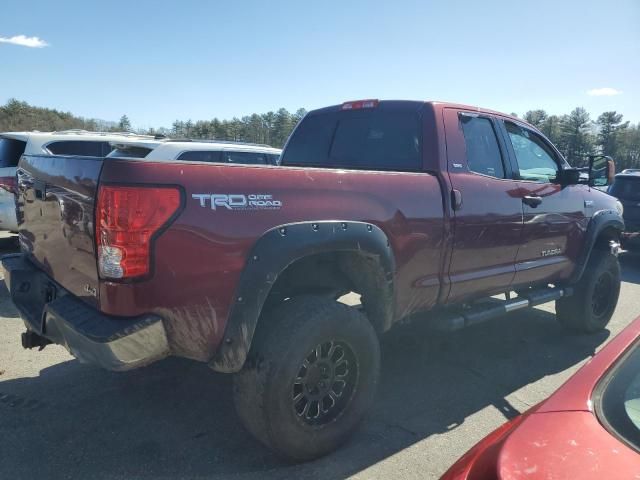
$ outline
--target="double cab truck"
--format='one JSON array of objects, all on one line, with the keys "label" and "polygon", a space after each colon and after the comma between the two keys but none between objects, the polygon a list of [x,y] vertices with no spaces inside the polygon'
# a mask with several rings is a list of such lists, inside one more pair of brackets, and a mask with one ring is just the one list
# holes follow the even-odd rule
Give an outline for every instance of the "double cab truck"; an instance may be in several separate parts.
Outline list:
[{"label": "double cab truck", "polygon": [[[515,117],[473,107],[434,102],[362,100],[308,112],[290,136],[278,166],[159,161],[148,159],[22,156],[17,173],[17,212],[21,253],[3,257],[4,279],[27,328],[21,339],[26,349],[60,343],[81,361],[118,371],[138,368],[172,355],[206,363],[215,371],[233,374],[236,411],[249,432],[280,455],[299,462],[329,453],[349,437],[372,404],[380,370],[379,336],[401,320],[428,321],[434,329],[453,330],[477,324],[498,315],[555,300],[558,322],[576,332],[591,333],[605,328],[615,310],[620,288],[619,239],[624,227],[618,200],[595,188],[608,182],[597,173],[607,170],[592,160],[587,181],[539,131]],[[358,306],[344,303],[345,294],[360,299]]]}]

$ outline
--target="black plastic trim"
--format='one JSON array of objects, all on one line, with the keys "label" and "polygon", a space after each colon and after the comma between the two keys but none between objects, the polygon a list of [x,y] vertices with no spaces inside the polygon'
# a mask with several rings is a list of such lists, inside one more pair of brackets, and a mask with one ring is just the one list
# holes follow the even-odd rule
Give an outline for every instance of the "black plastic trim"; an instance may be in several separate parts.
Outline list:
[{"label": "black plastic trim", "polygon": [[227,323],[223,340],[215,356],[209,364],[214,370],[224,372],[235,372],[241,369],[247,357],[257,323],[268,295],[278,276],[291,264],[295,261],[311,255],[330,252],[360,252],[377,257],[386,274],[387,280],[392,280],[395,269],[395,260],[386,234],[377,226],[369,223],[349,221],[312,221],[282,225],[266,232],[255,244],[248,258],[240,279],[232,310]]},{"label": "black plastic trim", "polygon": [[53,318],[64,322],[77,333],[97,343],[108,343],[127,336],[160,321],[160,317],[150,314],[137,317],[114,317],[102,313],[68,292],[30,262],[23,253],[3,256],[1,260],[7,286],[12,300],[30,330],[58,344],[61,339],[50,337],[46,329],[46,323]]},{"label": "black plastic trim", "polygon": [[578,282],[582,277],[588,263],[592,251],[600,234],[606,229],[612,227],[621,234],[624,230],[624,222],[622,216],[616,211],[607,209],[596,211],[591,218],[586,233],[582,251],[576,263],[576,267],[569,283],[574,284]]}]

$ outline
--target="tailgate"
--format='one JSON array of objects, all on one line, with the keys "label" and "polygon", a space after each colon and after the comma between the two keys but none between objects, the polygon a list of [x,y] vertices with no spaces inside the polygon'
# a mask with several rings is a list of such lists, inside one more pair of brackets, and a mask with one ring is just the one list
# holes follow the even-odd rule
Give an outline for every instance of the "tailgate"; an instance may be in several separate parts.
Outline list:
[{"label": "tailgate", "polygon": [[73,294],[93,305],[97,305],[98,277],[95,254],[94,229],[94,206],[98,181],[102,165],[102,158],[90,157],[33,156],[29,155],[22,158],[17,172],[18,186],[18,225],[22,250],[55,281]]}]

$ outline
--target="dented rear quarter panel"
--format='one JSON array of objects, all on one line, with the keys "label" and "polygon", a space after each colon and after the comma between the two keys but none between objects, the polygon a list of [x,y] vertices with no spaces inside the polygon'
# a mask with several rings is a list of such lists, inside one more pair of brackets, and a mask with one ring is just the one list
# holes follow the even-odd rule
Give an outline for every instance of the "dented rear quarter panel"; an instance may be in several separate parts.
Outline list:
[{"label": "dented rear quarter panel", "polygon": [[[277,226],[301,221],[346,220],[369,222],[381,228],[387,236],[395,256],[395,318],[431,307],[436,303],[440,291],[445,232],[443,197],[439,180],[429,173],[404,173],[285,167],[172,163],[123,160],[104,161],[100,181],[107,183],[132,183],[178,185],[183,189],[185,204],[183,211],[165,232],[155,240],[153,255],[154,272],[151,278],[135,283],[100,282],[98,295],[100,310],[109,314],[127,316],[153,312],[164,317],[173,354],[205,361],[213,355],[221,339],[234,302],[239,279],[251,248],[263,234]],[[279,209],[229,210],[220,206],[214,209],[192,196],[200,194],[268,194],[283,204]]]}]

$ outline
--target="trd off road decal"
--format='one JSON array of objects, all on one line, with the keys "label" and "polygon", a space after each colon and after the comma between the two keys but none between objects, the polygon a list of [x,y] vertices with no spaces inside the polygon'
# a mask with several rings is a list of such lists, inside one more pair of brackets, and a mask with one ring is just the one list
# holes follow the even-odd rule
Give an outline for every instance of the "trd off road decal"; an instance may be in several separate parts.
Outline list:
[{"label": "trd off road decal", "polygon": [[199,201],[199,205],[205,208],[209,207],[213,210],[224,208],[230,210],[276,210],[281,208],[283,204],[282,201],[274,199],[272,195],[268,194],[192,194],[192,198]]}]

